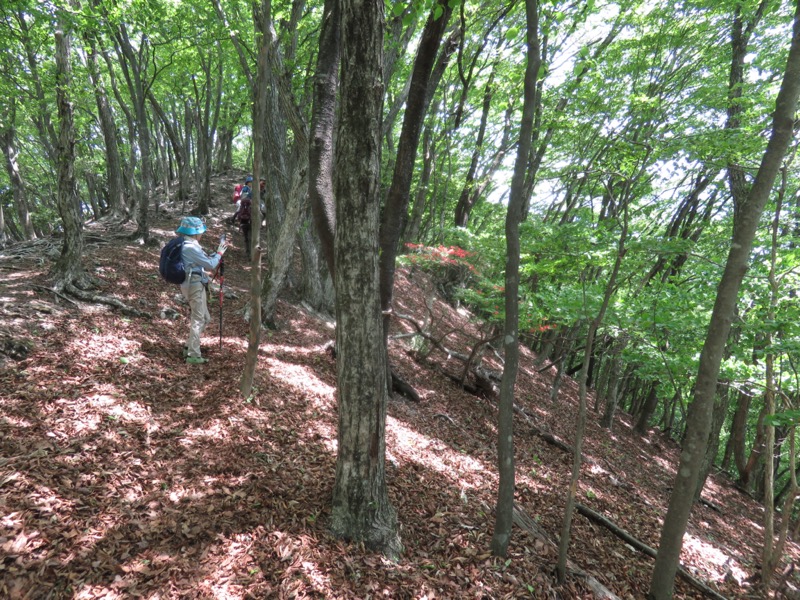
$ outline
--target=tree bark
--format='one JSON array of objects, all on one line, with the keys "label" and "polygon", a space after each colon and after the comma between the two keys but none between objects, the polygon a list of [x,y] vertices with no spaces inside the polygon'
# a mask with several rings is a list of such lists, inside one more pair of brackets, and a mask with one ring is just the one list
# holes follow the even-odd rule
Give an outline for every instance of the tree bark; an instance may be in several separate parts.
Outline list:
[{"label": "tree bark", "polygon": [[[384,343],[388,370],[388,335],[391,318],[394,278],[399,240],[407,215],[411,182],[430,84],[432,70],[452,9],[449,2],[436,1],[423,31],[414,63],[410,91],[408,96],[392,180],[383,209],[380,228],[380,285]],[[390,373],[387,369],[387,386],[392,384]]]},{"label": "tree bark", "polygon": [[70,30],[64,26],[65,17],[59,13],[57,29],[55,33],[56,85],[56,95],[59,129],[57,149],[58,181],[58,208],[64,230],[63,242],[60,256],[55,265],[54,270],[56,280],[54,288],[59,291],[72,284],[81,273],[81,258],[83,247],[82,222],[80,211],[80,204],[74,172],[75,148],[75,139],[73,117],[73,109],[70,97],[71,81],[71,70],[70,61],[71,47]]},{"label": "tree bark", "polygon": [[536,82],[541,62],[538,14],[538,0],[526,0],[526,65],[524,83],[523,107],[520,126],[520,136],[505,224],[506,244],[505,289],[505,318],[503,344],[505,360],[500,390],[498,422],[498,466],[499,478],[495,524],[491,545],[492,554],[505,558],[508,552],[513,522],[513,506],[515,482],[514,443],[513,436],[514,394],[519,362],[519,287],[520,249],[519,226],[525,216],[524,208],[526,203],[524,183],[528,169],[528,158],[532,142]]},{"label": "tree bark", "polygon": [[[250,312],[248,347],[245,364],[240,381],[240,392],[244,398],[250,397],[252,390],[260,343],[261,321],[261,270],[260,217],[257,222],[253,217],[251,236]],[[260,10],[254,17],[254,23],[258,48],[257,73],[254,93],[253,124],[254,146],[260,147],[265,126],[267,102],[268,69],[266,37],[264,33],[266,20],[270,17],[270,0],[261,0]],[[253,205],[250,210],[260,216],[260,186],[256,183],[253,187]],[[254,182],[258,183],[262,167],[260,151],[254,154],[253,171]]]},{"label": "tree bark", "polygon": [[717,294],[705,342],[701,352],[695,389],[693,419],[687,423],[687,433],[668,509],[661,532],[661,540],[650,586],[649,597],[655,600],[666,600],[672,596],[675,573],[696,487],[702,460],[710,431],[716,385],[725,344],[729,333],[741,283],[747,268],[756,228],[793,134],[794,115],[800,90],[800,12],[796,9],[791,43],[785,73],[777,99],[770,139],[751,189],[736,214],[731,246]]},{"label": "tree bark", "polygon": [[152,186],[151,151],[151,139],[145,102],[146,92],[146,85],[143,79],[142,55],[147,61],[148,49],[143,47],[138,53],[134,51],[129,38],[126,26],[122,23],[115,34],[120,48],[119,52],[120,64],[126,77],[134,108],[138,134],[140,159],[139,164],[141,185],[138,196],[138,205],[136,214],[137,228],[132,237],[147,242],[149,238],[149,205]]},{"label": "tree bark", "polygon": [[337,343],[338,448],[330,527],[336,537],[361,542],[368,548],[394,556],[401,551],[396,514],[388,499],[385,469],[385,434],[387,397],[385,354],[383,345],[378,272],[378,252],[381,146],[380,126],[384,88],[382,81],[384,4],[382,0],[341,0],[342,72],[340,123],[338,134],[334,190],[337,202],[335,239]]},{"label": "tree bark", "polygon": [[314,95],[311,122],[311,137],[309,149],[309,199],[323,254],[332,277],[335,272],[334,257],[334,239],[336,227],[332,172],[333,156],[333,133],[335,124],[336,92],[338,85],[338,72],[340,60],[340,38],[339,5],[336,0],[325,0],[319,43],[319,49],[314,84]]},{"label": "tree bark", "polygon": [[107,93],[103,84],[97,58],[97,45],[94,38],[94,34],[88,32],[84,34],[84,39],[87,45],[87,60],[88,70],[94,93],[102,133],[105,145],[105,157],[108,194],[108,211],[111,218],[116,220],[124,218],[126,212],[123,200],[123,189],[122,168],[114,116],[109,103]]},{"label": "tree bark", "polygon": [[658,403],[658,387],[657,383],[652,383],[646,399],[643,404],[636,423],[634,427],[634,432],[642,436],[646,435],[650,419],[656,408]]},{"label": "tree bark", "polygon": [[16,146],[16,131],[15,127],[16,115],[16,102],[12,97],[9,109],[3,116],[2,122],[6,124],[0,129],[0,141],[4,157],[5,166],[11,185],[13,199],[19,221],[21,231],[23,231],[26,239],[32,239],[36,237],[30,216],[24,183],[17,159],[19,152]]}]

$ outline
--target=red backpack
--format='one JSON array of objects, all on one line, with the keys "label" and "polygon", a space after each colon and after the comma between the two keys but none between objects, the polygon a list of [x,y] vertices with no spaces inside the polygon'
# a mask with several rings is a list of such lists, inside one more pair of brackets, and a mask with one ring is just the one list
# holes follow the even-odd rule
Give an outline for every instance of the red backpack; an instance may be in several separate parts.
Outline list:
[{"label": "red backpack", "polygon": [[241,191],[244,185],[240,183],[235,186],[234,191],[231,202],[235,203],[239,201],[241,197]]}]

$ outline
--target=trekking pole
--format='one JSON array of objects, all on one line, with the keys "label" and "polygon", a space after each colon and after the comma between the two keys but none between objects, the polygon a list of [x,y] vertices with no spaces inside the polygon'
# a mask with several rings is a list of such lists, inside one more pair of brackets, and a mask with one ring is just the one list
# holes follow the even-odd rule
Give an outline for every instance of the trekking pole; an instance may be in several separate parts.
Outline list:
[{"label": "trekking pole", "polygon": [[219,326],[220,330],[219,335],[219,347],[221,351],[222,349],[223,316],[222,307],[223,309],[223,302],[224,294],[223,296],[224,274],[224,261],[223,257],[220,257],[220,261],[218,266],[219,280]]}]

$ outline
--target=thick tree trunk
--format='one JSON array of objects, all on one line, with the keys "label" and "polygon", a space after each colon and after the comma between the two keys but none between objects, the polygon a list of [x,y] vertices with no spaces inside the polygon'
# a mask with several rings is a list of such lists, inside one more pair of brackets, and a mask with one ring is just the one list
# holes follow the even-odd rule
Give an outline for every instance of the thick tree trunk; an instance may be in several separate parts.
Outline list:
[{"label": "thick tree trunk", "polygon": [[340,58],[340,36],[338,2],[334,0],[325,0],[319,43],[319,49],[314,84],[314,96],[311,123],[311,136],[309,148],[309,199],[323,255],[332,277],[335,272],[333,243],[336,229],[335,212],[335,201],[332,188],[333,134],[335,123],[336,96]]},{"label": "thick tree trunk", "polygon": [[655,600],[666,600],[672,597],[676,569],[711,426],[713,403],[722,356],[734,313],[740,287],[747,268],[755,232],[793,133],[794,116],[800,89],[800,3],[795,14],[791,44],[787,64],[773,117],[772,133],[756,177],[745,201],[739,207],[734,222],[733,238],[723,274],[718,289],[705,343],[701,352],[695,389],[693,419],[687,423],[687,433],[668,509],[661,532],[661,539],[650,586],[649,597]]},{"label": "thick tree trunk", "polygon": [[75,147],[75,138],[73,120],[73,110],[69,93],[71,86],[71,70],[70,61],[71,43],[69,30],[63,27],[63,16],[59,14],[59,25],[55,33],[56,87],[57,109],[59,128],[57,152],[58,166],[58,208],[64,230],[63,243],[60,256],[54,267],[56,281],[55,289],[60,291],[75,281],[81,273],[81,258],[83,247],[82,222],[80,211],[80,204],[74,172]]},{"label": "thick tree trunk", "polygon": [[338,447],[330,529],[339,538],[363,542],[366,547],[396,556],[400,550],[396,513],[388,498],[385,469],[385,438],[387,391],[378,272],[378,221],[380,202],[380,127],[384,88],[382,82],[384,4],[382,0],[341,0],[342,64],[341,106],[334,188],[337,204],[335,237],[337,344]]},{"label": "thick tree trunk", "polygon": [[[275,327],[274,317],[277,300],[286,278],[294,251],[298,233],[302,222],[302,218],[306,210],[306,196],[304,192],[307,183],[300,178],[299,172],[294,171],[295,181],[288,195],[289,201],[274,245],[270,256],[271,266],[268,276],[264,278],[262,289],[262,323],[271,328]],[[258,222],[254,218],[252,222],[254,228],[258,226]],[[254,205],[253,210],[257,210]]]}]

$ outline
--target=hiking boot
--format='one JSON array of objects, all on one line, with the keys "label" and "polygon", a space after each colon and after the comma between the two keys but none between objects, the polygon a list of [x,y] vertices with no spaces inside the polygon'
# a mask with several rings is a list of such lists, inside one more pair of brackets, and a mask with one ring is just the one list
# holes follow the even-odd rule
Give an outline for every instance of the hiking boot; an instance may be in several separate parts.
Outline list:
[{"label": "hiking boot", "polygon": [[209,359],[201,357],[191,357],[191,356],[186,358],[186,363],[189,364],[204,364],[209,362]]}]

